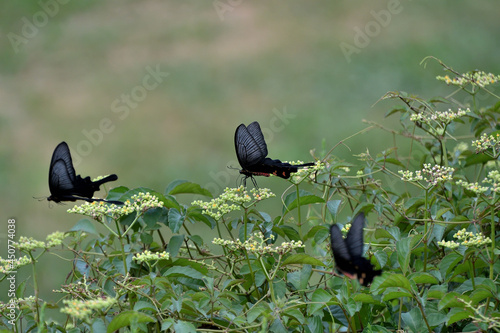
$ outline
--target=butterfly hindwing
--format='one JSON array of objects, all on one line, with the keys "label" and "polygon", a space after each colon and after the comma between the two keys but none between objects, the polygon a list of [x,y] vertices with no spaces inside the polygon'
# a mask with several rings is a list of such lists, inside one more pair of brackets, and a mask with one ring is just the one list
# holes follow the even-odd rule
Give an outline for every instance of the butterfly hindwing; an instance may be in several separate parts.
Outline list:
[{"label": "butterfly hindwing", "polygon": [[74,187],[74,179],[72,179],[65,163],[62,159],[57,160],[51,165],[49,177],[49,189],[52,194],[57,196],[65,194],[65,192],[70,192]]}]

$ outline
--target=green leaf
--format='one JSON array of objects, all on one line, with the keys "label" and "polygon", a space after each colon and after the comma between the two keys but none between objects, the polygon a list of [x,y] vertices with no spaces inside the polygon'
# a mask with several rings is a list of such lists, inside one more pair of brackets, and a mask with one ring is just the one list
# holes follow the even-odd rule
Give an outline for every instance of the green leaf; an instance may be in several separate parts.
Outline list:
[{"label": "green leaf", "polygon": [[323,225],[319,225],[312,227],[303,238],[303,242],[305,242],[311,238],[314,238],[315,242],[319,243],[325,240],[329,236],[329,232],[328,228]]},{"label": "green leaf", "polygon": [[308,330],[309,331],[305,330],[306,332],[317,333],[323,333],[324,331],[322,320],[322,316],[318,315],[315,316],[307,318],[307,326]]},{"label": "green leaf", "polygon": [[276,318],[272,323],[269,328],[269,331],[275,333],[288,333],[288,331],[281,319],[282,318]]},{"label": "green leaf", "polygon": [[455,292],[451,292],[449,293],[448,293],[439,301],[438,306],[438,310],[442,310],[444,308],[454,308],[452,307],[464,308],[465,306],[464,301],[469,302],[470,298],[466,295],[461,295]]},{"label": "green leaf", "polygon": [[404,276],[400,274],[384,274],[374,280],[371,285],[370,290],[375,291],[379,293],[387,288],[392,287],[397,287],[405,289],[407,291],[411,292],[411,285],[409,280]]},{"label": "green leaf", "polygon": [[396,238],[390,233],[386,230],[381,228],[377,228],[374,233],[375,239],[391,239],[396,240]]},{"label": "green leaf", "polygon": [[184,241],[184,235],[173,235],[170,239],[167,246],[167,250],[170,254],[170,258],[174,258],[177,256],[178,252]]},{"label": "green leaf", "polygon": [[293,318],[302,325],[304,324],[305,320],[304,316],[300,310],[296,308],[290,307],[283,312],[283,315],[288,316]]},{"label": "green leaf", "polygon": [[370,294],[360,293],[358,293],[353,296],[354,301],[361,303],[370,304],[378,304],[379,302]]},{"label": "green leaf", "polygon": [[447,319],[447,315],[443,313],[437,312],[431,312],[433,313],[428,313],[426,316],[428,322],[431,327],[435,327],[442,324],[443,323],[445,323]]},{"label": "green leaf", "polygon": [[471,310],[467,308],[451,308],[447,316],[447,321],[446,323],[448,326],[453,324],[459,321],[469,318],[473,314]]},{"label": "green leaf", "polygon": [[287,281],[293,285],[297,290],[304,290],[306,289],[309,282],[309,280],[312,274],[312,266],[310,265],[303,265],[302,269],[287,273]]},{"label": "green leaf", "polygon": [[175,180],[168,185],[165,191],[166,194],[172,195],[184,193],[193,194],[197,194],[212,198],[214,197],[207,189],[203,188],[198,184],[184,180]]},{"label": "green leaf", "polygon": [[491,292],[491,291],[484,289],[476,289],[478,290],[474,290],[471,294],[470,297],[472,301],[472,305],[478,305],[480,302],[489,297],[494,297],[494,296]]},{"label": "green leaf", "polygon": [[346,303],[344,303],[344,306],[347,311],[352,318],[361,308],[362,304],[357,302],[355,302],[355,300],[351,298],[348,298]]},{"label": "green leaf", "polygon": [[435,284],[439,283],[438,279],[432,275],[428,273],[424,272],[415,272],[417,273],[410,274],[408,277],[409,279],[417,284]]},{"label": "green leaf", "polygon": [[317,203],[323,203],[324,199],[304,190],[299,190],[299,197],[297,201],[297,192],[293,192],[286,196],[285,200],[285,204],[283,207],[283,214],[296,208],[297,208],[298,204],[301,206]]},{"label": "green leaf", "polygon": [[410,237],[406,237],[399,240],[396,244],[396,249],[398,261],[401,269],[404,274],[406,275],[410,267],[410,255],[411,257],[410,246],[411,239]]},{"label": "green leaf", "polygon": [[154,305],[149,302],[145,301],[137,301],[134,305],[133,311],[148,310],[150,310],[154,312],[157,310]]},{"label": "green leaf", "polygon": [[167,270],[164,274],[164,276],[179,277],[186,277],[196,279],[202,279],[205,275],[202,274],[198,271],[190,267],[186,266],[174,266]]},{"label": "green leaf", "polygon": [[[186,259],[180,258],[173,262],[173,265],[177,266],[188,267],[189,267],[196,270],[202,274],[204,275],[208,275],[209,271],[206,265],[201,264],[197,262]],[[234,280],[237,281],[239,280]]]},{"label": "green leaf", "polygon": [[266,312],[271,312],[267,303],[258,303],[255,305],[248,311],[247,316],[247,320],[249,324],[253,323],[257,318],[262,317],[263,317]]},{"label": "green leaf", "polygon": [[455,267],[463,258],[463,256],[454,252],[447,255],[443,258],[439,264],[439,269],[443,277],[447,276],[452,272]]},{"label": "green leaf", "polygon": [[408,291],[400,288],[398,287],[390,287],[385,290],[383,294],[383,298],[382,299],[384,302],[403,297],[407,297],[412,298],[412,294]]},{"label": "green leaf", "polygon": [[493,158],[485,154],[480,153],[478,154],[473,154],[467,157],[465,160],[466,161],[465,166],[466,167],[477,164],[484,164],[492,160],[494,160]]},{"label": "green leaf", "polygon": [[329,200],[327,203],[327,208],[330,213],[332,217],[333,221],[336,221],[336,217],[338,212],[338,209],[341,203],[341,200]]},{"label": "green leaf", "polygon": [[178,233],[184,222],[184,216],[175,208],[170,208],[168,212],[168,225],[170,229],[171,229],[173,233]]},{"label": "green leaf", "polygon": [[159,222],[165,224],[166,224],[168,216],[168,211],[166,208],[162,207],[157,207],[155,208],[149,209],[143,214],[142,218],[146,225],[147,225],[147,229],[145,230],[155,230],[159,228],[160,226],[156,224]]},{"label": "green leaf", "polygon": [[[103,318],[95,318],[92,323],[92,330],[90,330],[94,333],[105,333],[106,331],[106,324]],[[80,329],[78,329],[74,332],[77,333],[81,332]],[[3,333],[2,329],[1,331],[0,329],[0,333]],[[68,333],[70,333],[69,329],[67,332]],[[11,331],[6,331],[9,332]]]},{"label": "green leaf", "polygon": [[[286,236],[287,237],[291,240],[297,241],[301,240],[301,238],[297,230],[294,228],[290,226],[286,225],[282,225],[278,228],[282,231],[283,231]],[[276,228],[273,228],[273,232],[274,230]],[[279,233],[281,232],[276,232]]]},{"label": "green leaf", "polygon": [[192,323],[184,321],[178,321],[173,325],[174,331],[175,332],[192,333],[196,333],[196,328]]},{"label": "green leaf", "polygon": [[448,290],[448,289],[447,285],[434,285],[430,287],[427,296],[430,299],[440,299],[445,295]]},{"label": "green leaf", "polygon": [[109,190],[106,199],[111,200],[120,200],[124,193],[126,193],[130,189],[124,186],[119,186]]},{"label": "green leaf", "polygon": [[291,255],[285,259],[282,263],[282,267],[283,266],[294,264],[307,264],[315,266],[325,266],[325,264],[321,261],[317,259],[306,254],[300,253],[299,254],[295,254]]},{"label": "green leaf", "polygon": [[93,234],[97,235],[98,233],[95,227],[91,221],[87,219],[81,219],[69,230],[72,231],[81,231],[86,233]]},{"label": "green leaf", "polygon": [[375,325],[368,324],[363,331],[363,333],[391,333],[393,332],[384,327],[383,326]]},{"label": "green leaf", "polygon": [[398,160],[394,158],[385,158],[380,162],[385,163],[387,163],[395,165],[403,168],[406,169],[406,167],[403,163]]},{"label": "green leaf", "polygon": [[424,331],[420,328],[425,327],[425,322],[424,324],[420,310],[416,307],[414,308],[408,312],[404,313],[401,314],[401,317],[405,323],[410,329],[411,331],[416,333]]},{"label": "green leaf", "polygon": [[386,264],[388,260],[388,256],[386,252],[382,250],[379,250],[374,253],[374,256],[378,262],[380,266],[380,267],[384,267]]},{"label": "green leaf", "polygon": [[322,289],[317,289],[312,293],[311,303],[308,303],[308,308],[307,312],[308,316],[311,316],[318,311],[324,308],[332,299],[332,295]]},{"label": "green leaf", "polygon": [[131,310],[127,310],[118,314],[110,323],[107,328],[107,333],[111,333],[116,331],[122,328],[130,326],[133,323],[140,323],[157,322],[153,317],[143,313]]}]

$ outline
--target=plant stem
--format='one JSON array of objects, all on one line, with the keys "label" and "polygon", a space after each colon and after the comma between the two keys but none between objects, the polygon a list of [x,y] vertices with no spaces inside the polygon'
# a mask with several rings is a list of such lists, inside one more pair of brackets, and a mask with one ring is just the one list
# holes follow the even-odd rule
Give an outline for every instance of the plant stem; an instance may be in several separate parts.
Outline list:
[{"label": "plant stem", "polygon": [[302,225],[301,218],[301,211],[299,189],[299,185],[297,184],[295,184],[296,190],[297,209],[298,215],[298,232],[300,237],[302,238],[302,233],[301,229]]},{"label": "plant stem", "polygon": [[[495,204],[491,205],[491,214],[490,212],[491,218],[491,229],[490,233],[491,243],[490,265],[489,274],[489,278],[493,280],[494,274],[494,262],[495,254],[494,256],[495,246],[495,237],[496,239],[495,230]],[[495,202],[495,200],[492,201]]]},{"label": "plant stem", "polygon": [[424,216],[424,264],[423,271],[426,272],[428,253],[427,254],[428,249],[428,234],[427,236],[428,230],[428,194],[429,190],[427,187],[425,190]]},{"label": "plant stem", "polygon": [[31,251],[29,251],[29,255],[31,259],[32,263],[33,281],[33,285],[35,296],[35,302],[36,316],[35,321],[39,323],[40,318],[39,301],[39,292],[37,280],[36,267],[36,260],[32,255]]},{"label": "plant stem", "polygon": [[248,240],[247,239],[247,227],[248,213],[247,208],[244,207],[244,222],[243,220],[244,224],[244,241]]},{"label": "plant stem", "polygon": [[[128,232],[125,232],[122,234],[121,235],[119,223],[116,219],[115,221],[116,226],[118,233],[118,237],[121,248],[121,252],[124,269],[124,275],[126,275],[128,271],[128,267],[127,267],[125,250],[124,246],[123,237]],[[131,225],[137,220],[137,216],[136,219],[134,221]]]}]

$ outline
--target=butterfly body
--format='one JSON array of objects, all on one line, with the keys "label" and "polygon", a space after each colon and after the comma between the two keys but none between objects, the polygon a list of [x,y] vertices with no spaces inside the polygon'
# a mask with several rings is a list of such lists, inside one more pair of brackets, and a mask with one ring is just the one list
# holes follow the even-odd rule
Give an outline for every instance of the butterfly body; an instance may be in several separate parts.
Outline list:
[{"label": "butterfly body", "polygon": [[253,122],[247,126],[243,124],[239,125],[235,133],[235,148],[238,160],[242,168],[239,172],[245,176],[244,181],[250,177],[256,186],[253,176],[263,176],[267,177],[273,175],[286,179],[290,177],[291,173],[297,172],[300,167],[312,166],[315,163],[309,163],[298,165],[292,165],[288,163],[282,162],[278,159],[272,159],[267,157],[268,152],[265,140],[258,122]]},{"label": "butterfly body", "polygon": [[115,174],[110,175],[102,179],[93,182],[89,176],[83,178],[75,173],[69,148],[65,142],[61,142],[54,151],[52,157],[49,172],[49,188],[51,195],[46,199],[58,203],[62,201],[69,201],[84,200],[90,202],[97,201],[101,201],[118,204],[124,204],[118,201],[99,199],[92,198],[95,192],[99,190],[101,184],[119,179]]},{"label": "butterfly body", "polygon": [[363,257],[362,258],[364,244],[363,237],[363,230],[365,218],[363,213],[359,213],[354,219],[351,225],[351,227],[345,239],[342,237],[342,233],[339,227],[335,224],[330,227],[330,237],[332,250],[337,269],[343,274],[352,279],[358,279],[361,284],[365,286],[369,285],[372,281],[374,277],[380,275],[382,271],[380,270],[374,270],[373,266],[370,261]]}]

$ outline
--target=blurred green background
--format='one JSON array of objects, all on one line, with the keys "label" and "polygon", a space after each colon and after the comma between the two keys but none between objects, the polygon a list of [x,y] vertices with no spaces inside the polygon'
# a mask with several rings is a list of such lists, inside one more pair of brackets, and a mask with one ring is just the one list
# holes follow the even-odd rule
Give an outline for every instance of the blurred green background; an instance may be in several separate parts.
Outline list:
[{"label": "blurred green background", "polygon": [[[5,1],[0,4],[0,110],[0,159],[2,227],[0,240],[4,245],[7,218],[17,219],[17,234],[44,239],[49,232],[69,230],[81,217],[65,213],[73,204],[51,206],[32,197],[48,196],[48,170],[51,155],[58,142],[66,141],[74,155],[82,155],[75,171],[83,176],[116,173],[120,178],[110,186],[150,187],[161,192],[174,179],[186,179],[206,186],[217,194],[223,187],[237,185],[238,172],[226,166],[237,167],[233,139],[236,126],[258,120],[265,131],[270,157],[285,160],[311,160],[309,149],[315,149],[318,157],[342,139],[366,127],[362,119],[374,120],[390,127],[397,119],[384,120],[384,114],[391,106],[388,102],[374,103],[387,91],[402,90],[428,97],[448,94],[453,90],[434,80],[434,76],[443,74],[442,68],[433,61],[425,68],[418,63],[426,56],[434,55],[461,72],[477,69],[500,74],[499,11],[498,1],[296,1],[91,1]],[[347,142],[350,148],[338,147],[333,154],[352,161],[352,156],[368,149],[375,153],[392,146],[392,137],[374,129]],[[277,178],[260,179],[259,184],[280,194],[286,183]],[[149,73],[153,70],[163,72],[155,88]],[[357,49],[346,58],[341,45]],[[49,272],[42,269],[42,279],[51,280]],[[5,254],[5,246],[0,247],[0,256]]]}]

